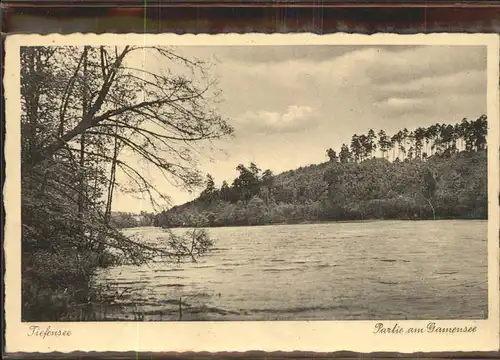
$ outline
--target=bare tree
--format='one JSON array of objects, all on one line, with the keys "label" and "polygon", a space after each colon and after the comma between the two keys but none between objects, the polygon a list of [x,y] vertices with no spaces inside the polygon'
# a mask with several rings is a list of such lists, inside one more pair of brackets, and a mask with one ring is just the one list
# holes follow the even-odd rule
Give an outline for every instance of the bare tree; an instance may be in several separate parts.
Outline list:
[{"label": "bare tree", "polygon": [[[181,56],[175,49],[164,47],[125,46],[121,47],[86,46],[82,47],[25,47],[21,49],[22,163],[23,272],[27,274],[31,268],[37,269],[36,281],[45,289],[72,287],[81,279],[87,279],[92,270],[93,256],[97,253],[99,258],[107,254],[117,260],[136,263],[159,257],[169,260],[185,257],[192,259],[206,252],[213,244],[206,231],[196,230],[182,236],[166,232],[160,241],[148,245],[113,228],[110,219],[114,192],[119,191],[146,195],[155,206],[169,199],[141,169],[141,162],[154,167],[167,179],[176,185],[189,189],[201,185],[202,179],[196,166],[203,147],[232,134],[234,129],[216,112],[217,93],[215,80],[210,78],[209,64]],[[34,315],[38,311],[36,305],[40,290],[30,293],[32,286],[23,287],[23,299],[28,299]],[[45,262],[47,275],[40,275]],[[141,64],[143,58],[148,58],[148,65]],[[119,181],[118,173],[128,180]],[[35,282],[28,276],[27,284]]]},{"label": "bare tree", "polygon": [[[144,53],[148,56],[157,55],[163,64],[172,63],[181,64],[190,71],[190,75],[198,73],[203,77],[206,71],[206,64],[197,60],[190,60],[176,54],[171,49],[159,47],[150,48],[126,46],[122,49],[102,47],[88,49],[88,64],[91,74],[78,77],[74,82],[88,81],[90,95],[88,109],[83,116],[77,117],[68,108],[61,116],[60,122],[66,126],[67,130],[60,133],[58,137],[34,154],[30,166],[34,166],[56,154],[78,137],[87,134],[113,138],[117,138],[123,146],[159,169],[167,177],[176,180],[176,184],[189,187],[200,184],[201,179],[193,167],[195,160],[192,155],[197,141],[218,139],[232,133],[233,129],[208,104],[218,95],[212,89],[215,85],[214,81],[208,81],[202,86],[185,74],[175,75],[163,68],[156,72],[136,66],[126,59],[137,53]],[[153,199],[152,191],[164,198],[134,167],[122,162],[117,162],[117,166]],[[79,102],[70,89],[65,89],[65,102],[73,102],[73,108],[77,108]],[[73,65],[76,75],[82,63],[76,60],[81,58],[72,53]],[[108,129],[125,129],[131,131],[133,136],[125,137],[120,133]],[[133,115],[133,121],[123,121],[123,115]],[[103,153],[102,159],[108,161],[113,157]],[[64,54],[58,54],[62,59],[68,61]],[[68,81],[68,88],[73,84]]]}]

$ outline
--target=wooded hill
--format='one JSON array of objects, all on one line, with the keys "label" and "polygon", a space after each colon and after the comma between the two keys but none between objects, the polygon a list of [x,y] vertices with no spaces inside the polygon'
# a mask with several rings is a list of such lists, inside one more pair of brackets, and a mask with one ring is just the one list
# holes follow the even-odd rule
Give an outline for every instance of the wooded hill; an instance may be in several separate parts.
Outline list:
[{"label": "wooded hill", "polygon": [[487,219],[487,153],[486,148],[487,122],[486,115],[472,121],[465,119],[456,125],[446,124],[436,124],[426,128],[404,129],[389,137],[382,129],[377,134],[371,128],[366,135],[353,134],[350,145],[343,144],[338,153],[331,148],[326,151],[329,162],[303,167],[276,175],[270,170],[261,171],[256,164],[238,165],[239,176],[230,185],[224,180],[220,189],[215,186],[214,178],[208,173],[205,189],[197,199],[157,215],[156,226],[173,227],[255,225],[348,220],[387,219]]}]

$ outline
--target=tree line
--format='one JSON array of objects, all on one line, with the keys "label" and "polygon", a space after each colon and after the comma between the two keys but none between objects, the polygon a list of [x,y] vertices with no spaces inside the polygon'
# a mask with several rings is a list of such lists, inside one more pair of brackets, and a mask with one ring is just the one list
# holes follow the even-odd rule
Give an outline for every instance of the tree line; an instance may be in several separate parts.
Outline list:
[{"label": "tree line", "polygon": [[122,229],[140,227],[144,227],[153,226],[154,224],[155,213],[142,211],[138,214],[134,214],[129,212],[111,212],[109,221],[111,225],[117,229]]},{"label": "tree line", "polygon": [[486,149],[487,139],[487,115],[482,115],[478,119],[470,121],[465,118],[458,124],[435,124],[426,128],[420,127],[410,131],[405,128],[390,136],[382,129],[376,134],[372,128],[365,134],[354,134],[351,139],[350,145],[343,143],[338,153],[331,148],[325,150],[330,161],[345,163],[362,161],[377,156],[377,148],[381,158],[404,161],[415,159],[424,159],[435,154],[448,156],[462,150],[471,151],[478,151]]},{"label": "tree line", "polygon": [[[458,125],[434,125],[426,129],[418,128],[412,131],[402,130],[395,135],[397,150],[389,146],[383,131],[379,132],[377,143],[383,145],[376,154],[376,138],[372,129],[366,136],[353,135],[353,149],[344,144],[339,156],[331,149],[327,150],[330,159],[326,163],[308,166],[275,175],[269,169],[262,172],[255,163],[236,166],[239,174],[230,185],[225,181],[217,189],[214,177],[208,173],[206,179],[206,187],[196,200],[160,213],[156,218],[156,226],[174,227],[199,225],[206,226],[257,225],[340,220],[387,219],[487,218],[487,163],[486,144],[487,122],[486,115],[472,121],[464,120]],[[397,155],[391,158],[386,154],[393,150]],[[421,134],[436,134],[426,137]]]},{"label": "tree line", "polygon": [[[166,231],[163,240],[156,245],[147,245],[119,231],[120,219],[112,214],[113,197],[117,191],[148,199],[154,206],[170,200],[145,174],[140,164],[148,164],[177,185],[193,189],[203,182],[196,165],[196,156],[200,147],[232,134],[233,130],[217,112],[213,105],[218,93],[213,80],[208,75],[209,65],[199,60],[185,58],[171,47],[139,46],[120,46],[49,46],[21,48],[21,98],[22,280],[22,317],[24,321],[86,320],[90,318],[98,296],[92,279],[98,268],[121,263],[139,263],[160,257],[167,261],[201,255],[210,249],[212,242],[206,231],[193,230],[183,238]],[[138,60],[151,56],[159,59],[164,68],[151,70],[140,66]],[[168,69],[173,64],[188,71],[176,75]]]}]

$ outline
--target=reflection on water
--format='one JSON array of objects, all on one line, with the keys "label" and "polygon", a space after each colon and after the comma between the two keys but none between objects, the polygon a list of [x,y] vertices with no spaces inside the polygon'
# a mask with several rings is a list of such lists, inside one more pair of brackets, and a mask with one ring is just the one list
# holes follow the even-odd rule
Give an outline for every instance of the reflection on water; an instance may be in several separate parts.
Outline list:
[{"label": "reflection on water", "polygon": [[[487,314],[487,221],[381,221],[375,222],[220,228],[209,229],[210,235],[217,239],[215,251],[195,263],[171,264],[154,263],[142,266],[122,266],[106,270],[98,275],[98,280],[108,286],[110,292],[121,294],[107,314],[108,318],[132,320],[137,312],[143,314],[145,320],[178,320],[181,311],[183,320],[298,320],[443,319],[484,318]],[[161,234],[160,228],[131,229],[150,241]]]}]

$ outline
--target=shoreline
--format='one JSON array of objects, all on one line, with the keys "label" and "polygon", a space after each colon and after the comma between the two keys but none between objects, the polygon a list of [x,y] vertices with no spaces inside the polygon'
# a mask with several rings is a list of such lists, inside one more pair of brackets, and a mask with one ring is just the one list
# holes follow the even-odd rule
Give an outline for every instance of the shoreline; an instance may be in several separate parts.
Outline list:
[{"label": "shoreline", "polygon": [[[451,221],[488,221],[488,218],[445,218],[441,219],[372,219],[360,220],[316,221],[289,223],[256,224],[252,225],[247,224],[243,225],[237,225],[205,226],[198,226],[198,228],[203,228],[208,229],[213,228],[254,227],[277,226],[313,225],[317,225],[338,223],[340,224],[353,223],[351,224],[360,223],[389,222],[428,222]],[[148,228],[169,229],[188,229],[195,228],[195,226],[177,226],[173,227],[155,226],[137,226],[139,227],[123,228],[119,230],[138,229]]]},{"label": "shoreline", "polygon": [[[206,229],[214,228],[237,227],[254,227],[277,226],[284,226],[307,225],[317,225],[339,223],[339,224],[356,223],[363,223],[386,222],[421,222],[425,221],[429,222],[440,221],[488,221],[488,219],[463,219],[457,218],[459,219],[417,219],[413,220],[403,219],[384,219],[350,220],[328,221],[314,221],[308,222],[286,223],[263,224],[247,225],[234,225],[212,226],[200,226],[200,228],[208,228]],[[172,229],[185,229],[194,228],[191,226],[186,226],[184,227],[161,227],[159,228]]]}]

